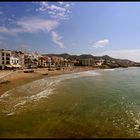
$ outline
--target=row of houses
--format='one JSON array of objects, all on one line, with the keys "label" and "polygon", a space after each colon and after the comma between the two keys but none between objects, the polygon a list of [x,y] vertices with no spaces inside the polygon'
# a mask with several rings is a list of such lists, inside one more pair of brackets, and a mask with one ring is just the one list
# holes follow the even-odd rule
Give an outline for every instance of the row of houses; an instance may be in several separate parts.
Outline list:
[{"label": "row of houses", "polygon": [[103,65],[105,61],[104,59],[99,59],[89,58],[85,58],[80,60],[82,66],[93,66],[98,67]]},{"label": "row of houses", "polygon": [[[29,53],[29,52],[14,51],[10,50],[6,50],[2,49],[1,51],[0,49],[0,69],[18,69],[35,68],[42,68],[49,67],[47,68],[56,67],[62,67],[77,66],[90,66],[99,67],[103,65],[105,63],[107,63],[108,62],[104,60],[106,59],[98,58],[100,59],[90,58],[78,58],[78,57],[71,59],[67,57],[67,59],[61,56],[50,56],[50,57],[46,55],[42,55],[36,52]],[[110,63],[109,61],[108,63]]]},{"label": "row of houses", "polygon": [[26,52],[16,51],[6,50],[2,49],[1,51],[0,49],[0,69],[19,69],[32,68],[36,68],[43,67],[41,68],[50,67],[48,68],[52,67],[65,66],[69,66],[73,64],[68,60],[63,58],[64,57],[59,57],[55,56],[49,57],[45,55],[44,57],[43,55],[36,53],[38,52],[31,52],[33,53]]}]

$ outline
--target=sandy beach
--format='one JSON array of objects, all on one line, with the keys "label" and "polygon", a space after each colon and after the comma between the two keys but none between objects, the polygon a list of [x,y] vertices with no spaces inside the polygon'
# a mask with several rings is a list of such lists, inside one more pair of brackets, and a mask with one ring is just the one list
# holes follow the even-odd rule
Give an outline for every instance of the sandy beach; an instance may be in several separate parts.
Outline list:
[{"label": "sandy beach", "polygon": [[9,90],[15,87],[31,82],[35,80],[41,79],[47,77],[54,76],[62,74],[66,74],[71,73],[90,70],[96,69],[92,67],[81,67],[79,66],[75,67],[77,66],[70,68],[66,68],[59,70],[49,71],[48,68],[42,68],[34,69],[34,72],[32,73],[24,73],[24,71],[22,70],[15,70],[17,71],[8,70],[0,71],[0,92],[1,90],[0,95],[1,95],[8,90]]}]

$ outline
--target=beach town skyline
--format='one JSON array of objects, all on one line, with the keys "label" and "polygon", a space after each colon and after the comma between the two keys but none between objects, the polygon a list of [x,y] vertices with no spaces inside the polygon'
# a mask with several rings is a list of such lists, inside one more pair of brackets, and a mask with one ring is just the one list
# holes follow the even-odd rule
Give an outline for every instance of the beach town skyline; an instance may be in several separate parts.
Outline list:
[{"label": "beach town skyline", "polygon": [[86,2],[42,1],[40,2],[0,2],[0,138],[140,138],[140,46],[140,41],[139,37],[140,21],[139,17],[140,13],[140,2]]},{"label": "beach town skyline", "polygon": [[138,18],[140,11],[140,2],[2,2],[0,5],[0,48],[8,49],[12,50],[13,49],[19,50],[36,51],[40,53],[67,53],[75,55],[86,54],[90,54],[99,56],[106,55],[117,58],[128,59],[140,62],[140,56],[139,58],[140,48],[139,33],[138,29],[140,24],[140,20]]}]

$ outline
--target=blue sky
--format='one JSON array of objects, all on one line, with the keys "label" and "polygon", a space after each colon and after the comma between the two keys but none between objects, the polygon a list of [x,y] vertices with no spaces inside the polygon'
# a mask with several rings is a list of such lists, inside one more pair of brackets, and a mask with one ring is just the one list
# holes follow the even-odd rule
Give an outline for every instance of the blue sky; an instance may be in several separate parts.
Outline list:
[{"label": "blue sky", "polygon": [[140,2],[0,2],[0,48],[16,50],[37,51],[40,53],[59,53],[82,54],[107,55],[118,58],[127,58],[131,60],[138,61],[140,62]]}]

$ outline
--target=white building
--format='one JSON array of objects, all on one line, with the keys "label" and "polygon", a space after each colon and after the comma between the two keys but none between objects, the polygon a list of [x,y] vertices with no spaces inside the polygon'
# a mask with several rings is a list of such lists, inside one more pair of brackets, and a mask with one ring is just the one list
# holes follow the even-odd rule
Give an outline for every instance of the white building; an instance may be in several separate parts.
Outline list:
[{"label": "white building", "polygon": [[18,56],[14,56],[14,55],[10,57],[10,64],[12,67],[13,68],[20,68],[23,67],[19,64],[20,60],[19,62],[19,57]]},{"label": "white building", "polygon": [[98,60],[91,58],[86,58],[81,60],[83,66],[103,66],[101,65],[105,62],[104,61],[103,59],[98,59]]},{"label": "white building", "polygon": [[4,69],[7,68],[12,67],[10,64],[11,51],[7,50],[0,50],[0,69]]},{"label": "white building", "polygon": [[8,50],[0,50],[0,69],[8,69],[17,68],[21,68],[22,66],[22,64],[24,64],[23,60],[21,56],[23,56],[21,52],[12,51]]},{"label": "white building", "polygon": [[83,66],[94,66],[95,64],[95,60],[91,58],[86,58],[81,60]]},{"label": "white building", "polygon": [[104,60],[102,59],[95,61],[96,66],[102,66],[104,62]]},{"label": "white building", "polygon": [[24,56],[24,60],[25,68],[37,68],[38,66],[38,64],[39,54],[35,53],[31,52],[33,53],[25,53]]}]

